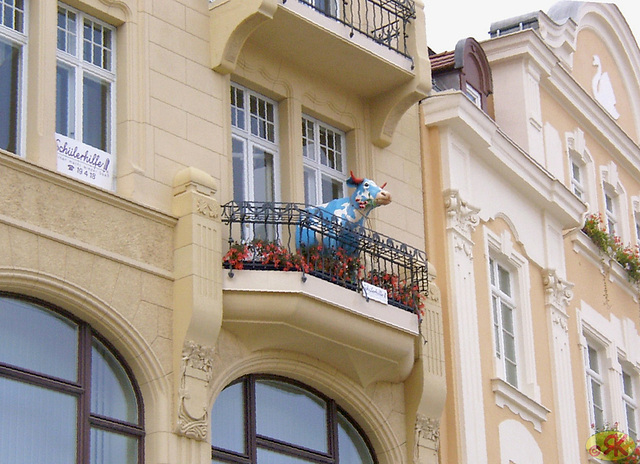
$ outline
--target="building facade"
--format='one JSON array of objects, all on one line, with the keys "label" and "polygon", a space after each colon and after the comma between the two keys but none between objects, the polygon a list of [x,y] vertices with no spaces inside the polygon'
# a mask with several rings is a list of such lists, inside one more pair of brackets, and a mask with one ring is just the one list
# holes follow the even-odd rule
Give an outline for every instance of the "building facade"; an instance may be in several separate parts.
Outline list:
[{"label": "building facade", "polygon": [[[425,224],[418,101],[432,88],[421,1],[213,0],[70,0],[66,1],[0,0],[0,242],[0,462],[152,463],[269,462],[437,463],[440,415],[445,405],[444,351],[439,293],[424,256]],[[386,182],[394,203],[371,212],[363,229],[326,240],[350,240],[357,233],[371,248],[349,269],[339,255],[301,256],[295,225],[317,232],[300,203],[318,204],[350,193],[346,179],[369,188]],[[368,295],[381,291],[381,280],[390,280],[386,299]],[[298,268],[282,268],[284,255]],[[277,245],[278,262],[270,260]],[[373,285],[366,294],[363,279]]]},{"label": "building facade", "polygon": [[[587,439],[599,430],[615,428],[637,438],[638,350],[639,337],[637,196],[640,183],[638,133],[639,47],[616,5],[584,2],[559,2],[546,13],[538,12],[492,24],[490,39],[479,44],[472,40],[461,41],[454,52],[431,56],[436,91],[422,103],[422,132],[425,164],[427,251],[437,271],[444,317],[448,395],[441,430],[440,462],[531,463],[554,462],[572,463],[599,462],[587,449]],[[486,79],[492,79],[492,96],[483,90]]]}]

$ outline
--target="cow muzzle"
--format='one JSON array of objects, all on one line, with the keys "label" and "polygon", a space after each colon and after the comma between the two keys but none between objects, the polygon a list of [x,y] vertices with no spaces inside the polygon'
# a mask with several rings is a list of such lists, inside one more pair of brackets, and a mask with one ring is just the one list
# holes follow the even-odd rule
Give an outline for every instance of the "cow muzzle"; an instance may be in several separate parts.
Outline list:
[{"label": "cow muzzle", "polygon": [[384,190],[382,190],[376,195],[375,199],[376,205],[380,206],[389,204],[392,202],[391,195],[388,191]]}]

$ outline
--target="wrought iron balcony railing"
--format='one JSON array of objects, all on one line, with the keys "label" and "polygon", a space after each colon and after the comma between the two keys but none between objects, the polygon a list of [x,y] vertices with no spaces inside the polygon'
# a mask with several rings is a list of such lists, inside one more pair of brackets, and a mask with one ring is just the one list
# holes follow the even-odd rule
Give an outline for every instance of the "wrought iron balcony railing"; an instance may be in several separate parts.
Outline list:
[{"label": "wrought iron balcony railing", "polygon": [[307,275],[312,275],[378,300],[386,295],[389,304],[421,315],[423,299],[428,290],[427,258],[425,253],[406,244],[364,227],[349,227],[341,225],[337,219],[327,220],[306,210],[305,205],[290,203],[231,202],[222,207],[222,222],[228,226],[229,249],[224,258],[223,265],[232,277],[235,269],[300,271],[304,282]]},{"label": "wrought iron balcony railing", "polygon": [[311,7],[329,17],[351,28],[351,36],[358,32],[410,59],[407,48],[408,26],[415,17],[415,4],[413,0],[297,0]]}]

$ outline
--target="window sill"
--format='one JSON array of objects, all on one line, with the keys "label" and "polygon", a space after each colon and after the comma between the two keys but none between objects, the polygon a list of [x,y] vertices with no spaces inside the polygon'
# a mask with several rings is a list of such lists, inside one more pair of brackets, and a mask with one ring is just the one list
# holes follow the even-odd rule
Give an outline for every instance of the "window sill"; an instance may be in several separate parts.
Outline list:
[{"label": "window sill", "polygon": [[523,419],[532,423],[536,431],[541,432],[542,422],[546,421],[550,410],[501,379],[495,378],[491,380],[492,385],[492,389],[495,395],[496,404],[503,409],[506,405],[512,412],[519,415]]}]

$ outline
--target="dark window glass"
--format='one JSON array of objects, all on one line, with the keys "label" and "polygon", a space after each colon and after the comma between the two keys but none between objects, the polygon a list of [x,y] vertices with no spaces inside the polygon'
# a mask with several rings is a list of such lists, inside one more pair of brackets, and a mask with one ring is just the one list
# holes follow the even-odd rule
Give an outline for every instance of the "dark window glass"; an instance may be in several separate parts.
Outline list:
[{"label": "dark window glass", "polygon": [[273,376],[248,375],[229,386],[218,396],[211,412],[212,464],[227,463],[262,464],[344,463],[351,464],[377,464],[365,435],[332,400],[296,382]]},{"label": "dark window glass", "polygon": [[108,142],[110,84],[100,79],[85,74],[83,81],[83,142],[105,151],[109,151]]},{"label": "dark window glass", "polygon": [[0,116],[0,148],[13,153],[17,153],[18,138],[18,126],[19,110],[18,106],[20,81],[20,63],[21,47],[13,44],[8,43],[0,38]]},{"label": "dark window glass", "polygon": [[95,334],[87,324],[73,319],[52,308],[6,294],[0,294],[0,463],[23,464],[43,463],[52,464],[90,463],[95,464],[141,464],[143,428],[140,396],[128,370],[111,348]]}]

